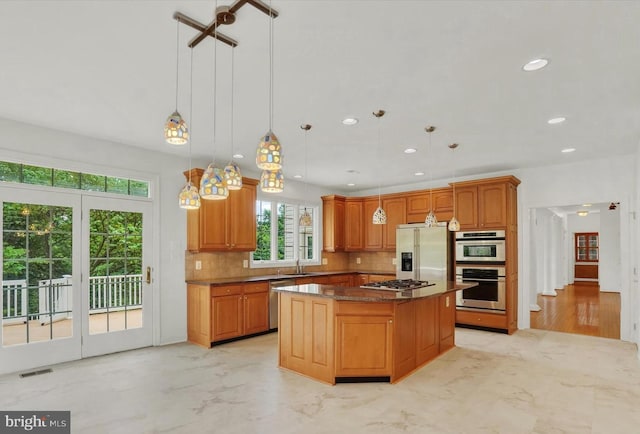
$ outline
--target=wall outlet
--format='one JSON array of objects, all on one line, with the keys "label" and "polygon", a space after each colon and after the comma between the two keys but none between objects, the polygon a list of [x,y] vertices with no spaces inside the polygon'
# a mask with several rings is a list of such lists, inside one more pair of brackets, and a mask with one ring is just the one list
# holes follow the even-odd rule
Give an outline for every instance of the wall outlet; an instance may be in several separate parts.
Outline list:
[{"label": "wall outlet", "polygon": [[392,258],[392,265],[397,265],[397,258]]},{"label": "wall outlet", "polygon": [[327,265],[328,263],[328,259],[326,258],[322,258],[322,263],[323,265]]},{"label": "wall outlet", "polygon": [[200,260],[196,260],[195,263],[195,269],[197,270],[201,270],[202,268],[202,262]]},{"label": "wall outlet", "polygon": [[248,268],[248,261],[249,260],[245,259],[243,261],[243,268]]},{"label": "wall outlet", "polygon": [[361,259],[362,258],[358,257],[356,259],[356,264],[361,264]]}]

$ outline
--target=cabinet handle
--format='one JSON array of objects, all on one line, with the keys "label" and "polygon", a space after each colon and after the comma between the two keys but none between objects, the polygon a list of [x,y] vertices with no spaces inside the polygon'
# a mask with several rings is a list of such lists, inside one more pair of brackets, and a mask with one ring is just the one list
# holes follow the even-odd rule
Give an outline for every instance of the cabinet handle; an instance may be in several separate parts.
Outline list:
[{"label": "cabinet handle", "polygon": [[393,323],[393,320],[391,319],[390,318],[389,323]]}]

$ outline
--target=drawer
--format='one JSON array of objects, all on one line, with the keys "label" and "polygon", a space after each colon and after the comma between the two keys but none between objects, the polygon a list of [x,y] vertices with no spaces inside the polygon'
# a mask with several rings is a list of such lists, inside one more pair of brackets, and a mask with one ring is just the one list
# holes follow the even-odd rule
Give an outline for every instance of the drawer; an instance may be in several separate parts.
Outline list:
[{"label": "drawer", "polygon": [[253,293],[268,292],[269,290],[269,284],[266,280],[262,282],[248,283],[243,285],[244,292],[247,293]]},{"label": "drawer", "polygon": [[505,315],[487,313],[461,310],[456,310],[456,322],[458,323],[478,326],[501,329],[507,329],[507,316]]},{"label": "drawer", "polygon": [[211,286],[211,296],[215,297],[217,296],[234,295],[238,295],[242,293],[242,285],[227,285],[223,286]]},{"label": "drawer", "polygon": [[392,315],[394,311],[394,303],[378,302],[362,302],[340,301],[337,303],[336,314],[372,315]]}]

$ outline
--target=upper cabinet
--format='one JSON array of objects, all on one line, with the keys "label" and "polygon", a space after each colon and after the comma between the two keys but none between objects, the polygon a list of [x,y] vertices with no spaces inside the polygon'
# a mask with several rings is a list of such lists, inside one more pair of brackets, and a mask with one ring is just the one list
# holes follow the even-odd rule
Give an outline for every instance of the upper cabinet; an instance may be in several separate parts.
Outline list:
[{"label": "upper cabinet", "polygon": [[322,197],[323,205],[323,250],[330,252],[344,251],[345,247],[345,197],[334,195]]},{"label": "upper cabinet", "polygon": [[387,225],[382,225],[382,248],[385,250],[390,250],[395,251],[396,247],[396,226],[402,224],[407,224],[406,197],[394,197],[392,198],[386,198],[382,200],[382,205],[387,215]]},{"label": "upper cabinet", "polygon": [[344,237],[345,241],[345,251],[357,251],[362,250],[364,246],[363,213],[363,202],[361,198],[346,198],[345,203]]},{"label": "upper cabinet", "polygon": [[477,229],[507,229],[508,225],[513,224],[512,220],[515,213],[511,211],[516,207],[514,191],[520,182],[517,178],[510,176],[476,181],[467,181],[455,184],[455,194],[456,216],[462,230]]},{"label": "upper cabinet", "polygon": [[[452,188],[448,187],[446,188],[437,188],[432,191],[423,191],[411,193],[405,195],[406,201],[406,217],[407,223],[424,223],[429,210],[433,209],[436,216],[439,221],[449,221],[453,215],[453,197]],[[431,204],[433,200],[433,208]]]},{"label": "upper cabinet", "polygon": [[[231,191],[227,199],[223,200],[202,200],[200,209],[187,211],[187,250],[192,251],[252,251],[256,249],[256,219],[255,208],[258,180],[243,178],[243,186],[241,190]],[[192,169],[192,181],[195,185],[199,185],[199,181],[202,174],[202,169]]]}]

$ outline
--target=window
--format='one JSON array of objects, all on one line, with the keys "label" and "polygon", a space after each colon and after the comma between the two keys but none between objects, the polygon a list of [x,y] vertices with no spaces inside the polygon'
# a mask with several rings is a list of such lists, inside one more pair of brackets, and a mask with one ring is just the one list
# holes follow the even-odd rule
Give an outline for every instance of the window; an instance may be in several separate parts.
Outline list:
[{"label": "window", "polygon": [[[301,264],[320,264],[320,253],[317,245],[318,233],[318,207],[286,202],[257,200],[256,204],[257,234],[257,247],[252,256],[252,266],[293,266],[299,260]],[[306,213],[311,217],[310,222],[305,218],[300,225],[300,217]]]},{"label": "window", "polygon": [[597,262],[599,259],[599,246],[598,233],[575,233],[575,262]]},{"label": "window", "polygon": [[0,181],[73,189],[102,192],[141,197],[149,197],[149,183],[145,181],[76,172],[44,167],[0,161]]}]

